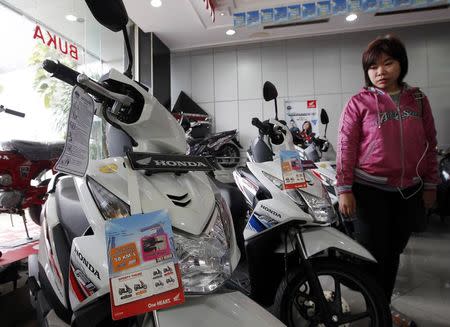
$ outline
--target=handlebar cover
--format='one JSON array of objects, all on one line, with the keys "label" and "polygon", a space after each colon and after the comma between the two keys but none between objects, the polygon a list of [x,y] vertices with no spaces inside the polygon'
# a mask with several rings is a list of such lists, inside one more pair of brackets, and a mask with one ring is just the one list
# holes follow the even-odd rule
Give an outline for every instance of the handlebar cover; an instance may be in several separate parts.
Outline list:
[{"label": "handlebar cover", "polygon": [[261,122],[257,117],[253,117],[255,118],[252,118],[252,125],[256,127],[264,134],[268,134],[270,130],[270,128],[269,124]]},{"label": "handlebar cover", "polygon": [[76,85],[77,83],[77,78],[80,73],[58,62],[53,61],[48,59],[43,62],[43,67],[47,72],[52,73],[54,78],[55,77],[71,85]]}]

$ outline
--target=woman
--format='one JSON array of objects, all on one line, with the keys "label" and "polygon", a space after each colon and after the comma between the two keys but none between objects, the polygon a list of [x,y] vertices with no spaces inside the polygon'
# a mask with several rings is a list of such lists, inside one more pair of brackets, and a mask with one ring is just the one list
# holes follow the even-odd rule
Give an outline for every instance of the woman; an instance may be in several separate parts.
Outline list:
[{"label": "woman", "polygon": [[[384,290],[389,303],[393,292],[400,256],[410,238],[415,215],[425,214],[424,207],[431,207],[436,199],[436,186],[438,182],[436,147],[436,131],[430,106],[427,98],[419,89],[408,86],[403,80],[408,70],[408,61],[405,47],[399,39],[388,35],[372,41],[363,54],[362,62],[366,85],[359,93],[350,99],[341,116],[338,141],[337,176],[340,210],[344,216],[350,217],[356,214],[358,218],[357,229],[357,238],[374,256],[379,263],[376,278]],[[397,313],[393,315],[394,323],[400,325]]]}]

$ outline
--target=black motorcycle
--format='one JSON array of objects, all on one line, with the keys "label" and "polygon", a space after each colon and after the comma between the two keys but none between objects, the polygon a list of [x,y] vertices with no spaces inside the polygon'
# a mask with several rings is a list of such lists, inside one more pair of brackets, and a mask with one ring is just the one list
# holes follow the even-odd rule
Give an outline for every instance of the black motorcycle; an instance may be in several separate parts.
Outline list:
[{"label": "black motorcycle", "polygon": [[[183,115],[181,119],[181,124],[186,133],[187,142],[189,146],[188,155],[212,157],[220,168],[234,168],[240,163],[240,150],[242,147],[237,138],[237,130],[226,131],[199,137],[199,133],[193,131],[202,130],[209,130],[210,123],[209,120],[197,121],[191,122]],[[208,129],[204,127],[208,125]]]}]

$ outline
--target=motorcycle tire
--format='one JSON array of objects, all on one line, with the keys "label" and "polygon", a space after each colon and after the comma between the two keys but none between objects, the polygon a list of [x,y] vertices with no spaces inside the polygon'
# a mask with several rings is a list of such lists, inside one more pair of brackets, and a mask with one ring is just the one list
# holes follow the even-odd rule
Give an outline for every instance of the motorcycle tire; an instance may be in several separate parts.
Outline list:
[{"label": "motorcycle tire", "polygon": [[42,205],[31,205],[28,209],[28,211],[29,215],[33,222],[39,226],[40,226],[40,218],[42,207]]},{"label": "motorcycle tire", "polygon": [[235,145],[231,143],[226,143],[219,147],[215,154],[216,160],[217,158],[217,163],[223,168],[233,168],[237,166],[239,164],[240,160],[240,152],[239,148]]},{"label": "motorcycle tire", "polygon": [[[312,264],[321,284],[330,309],[337,321],[336,326],[363,326],[392,327],[392,320],[389,305],[382,289],[378,286],[373,278],[348,262],[325,258],[313,260]],[[289,327],[310,326],[324,326],[320,311],[316,312],[313,297],[303,290],[309,290],[306,275],[300,266],[288,273],[288,278],[284,277],[277,291],[274,304],[274,311],[277,317]],[[349,301],[354,306],[354,292],[359,292],[366,307],[365,311],[355,313],[350,310]],[[323,284],[323,279],[333,277],[334,287],[331,292]],[[352,298],[351,301],[345,300],[345,296],[342,292],[342,286],[346,287]],[[341,296],[340,302],[334,296],[338,289]]]}]

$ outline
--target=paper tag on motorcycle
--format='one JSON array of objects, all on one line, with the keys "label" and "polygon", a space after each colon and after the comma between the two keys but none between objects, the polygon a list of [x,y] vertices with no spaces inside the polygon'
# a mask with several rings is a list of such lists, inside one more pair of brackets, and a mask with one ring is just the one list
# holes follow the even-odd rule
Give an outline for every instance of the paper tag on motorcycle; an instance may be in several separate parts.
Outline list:
[{"label": "paper tag on motorcycle", "polygon": [[55,170],[82,177],[84,176],[88,166],[89,160],[89,146],[90,136],[95,108],[94,107],[94,102],[91,96],[80,87],[77,86],[72,89],[71,104],[68,120],[66,140],[63,152],[55,166]]},{"label": "paper tag on motorcycle", "polygon": [[300,157],[297,151],[288,151],[280,151],[280,158],[282,173],[284,189],[288,189],[303,188],[308,187],[305,178],[304,171]]},{"label": "paper tag on motorcycle", "polygon": [[112,310],[112,318],[116,320],[142,314],[151,311],[170,307],[184,302],[184,293],[182,285],[180,269],[176,255],[170,218],[166,209],[149,213],[133,215],[129,217],[107,221],[105,230],[107,244],[110,284],[110,291]]}]

